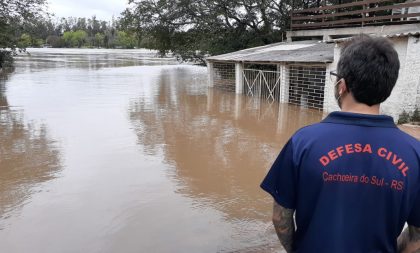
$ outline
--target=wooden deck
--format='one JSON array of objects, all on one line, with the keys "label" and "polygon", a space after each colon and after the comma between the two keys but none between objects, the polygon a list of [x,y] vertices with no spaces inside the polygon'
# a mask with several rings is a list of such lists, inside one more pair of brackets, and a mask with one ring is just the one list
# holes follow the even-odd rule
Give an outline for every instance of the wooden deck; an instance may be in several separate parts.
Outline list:
[{"label": "wooden deck", "polygon": [[408,1],[401,3],[401,1],[381,0],[364,0],[362,1],[354,1],[350,3],[346,3],[337,5],[325,5],[326,1],[322,1],[323,4],[317,7],[302,9],[296,9],[291,12],[291,30],[302,30],[345,27],[353,27],[373,25],[390,25],[395,24],[420,23],[420,1]]}]

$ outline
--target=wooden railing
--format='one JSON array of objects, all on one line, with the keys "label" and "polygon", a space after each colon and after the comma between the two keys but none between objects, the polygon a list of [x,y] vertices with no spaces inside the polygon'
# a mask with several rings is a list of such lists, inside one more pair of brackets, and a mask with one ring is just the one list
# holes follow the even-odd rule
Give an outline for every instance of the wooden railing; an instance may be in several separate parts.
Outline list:
[{"label": "wooden railing", "polygon": [[[395,1],[385,0],[364,0],[362,1],[355,1],[348,3],[337,5],[326,5],[314,8],[303,9],[297,10],[293,10],[291,14],[291,30],[317,29],[324,28],[349,27],[372,25],[376,25],[395,24],[420,22],[420,0],[414,1],[408,1],[404,3],[395,3]],[[328,1],[322,1],[325,3]]]}]

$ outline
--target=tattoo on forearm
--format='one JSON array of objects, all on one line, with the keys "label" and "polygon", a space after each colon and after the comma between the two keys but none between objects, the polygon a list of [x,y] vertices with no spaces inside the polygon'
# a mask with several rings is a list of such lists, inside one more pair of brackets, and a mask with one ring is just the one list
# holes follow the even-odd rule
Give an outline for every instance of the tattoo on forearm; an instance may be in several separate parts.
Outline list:
[{"label": "tattoo on forearm", "polygon": [[274,201],[273,212],[273,223],[278,237],[286,252],[292,252],[293,236],[294,238],[295,228],[294,220],[293,218],[294,210],[285,208],[279,205]]},{"label": "tattoo on forearm", "polygon": [[418,227],[410,226],[403,231],[398,239],[398,252],[403,253],[420,253],[420,228]]}]

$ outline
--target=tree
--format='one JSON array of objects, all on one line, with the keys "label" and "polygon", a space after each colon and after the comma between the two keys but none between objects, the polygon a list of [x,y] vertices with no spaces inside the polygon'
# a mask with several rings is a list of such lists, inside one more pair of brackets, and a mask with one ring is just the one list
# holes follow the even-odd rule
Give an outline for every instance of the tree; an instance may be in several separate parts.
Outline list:
[{"label": "tree", "polygon": [[411,121],[414,122],[420,123],[420,111],[418,107],[416,107],[411,117]]},{"label": "tree", "polygon": [[43,8],[45,6],[46,0],[27,0],[23,1],[17,0],[0,0],[0,67],[4,66],[5,60],[10,61],[12,56],[19,50],[24,50],[24,48],[17,48],[20,37],[20,33],[22,33],[24,25],[27,24],[43,15],[45,12]]},{"label": "tree", "polygon": [[116,41],[115,39],[115,44],[116,46],[128,49],[133,49],[137,44],[137,42],[136,37],[131,34],[128,33],[123,31],[118,31],[117,34]]},{"label": "tree", "polygon": [[78,31],[70,31],[64,32],[63,37],[65,44],[68,47],[82,47],[86,41],[87,37],[87,33],[85,31],[81,30],[76,30]]},{"label": "tree", "polygon": [[292,8],[293,0],[235,0],[231,1],[219,0],[205,0],[201,1],[185,0],[142,0],[138,1],[130,0],[131,7],[122,12],[122,24],[131,29],[135,29],[139,36],[153,38],[152,48],[159,50],[163,55],[170,50],[183,60],[192,60],[202,62],[205,56],[209,54],[219,54],[234,51],[253,46],[263,45],[283,40],[289,24],[289,13]]},{"label": "tree", "polygon": [[72,36],[73,41],[73,45],[76,45],[79,49],[86,41],[87,37],[87,33],[83,30],[78,30],[74,32],[73,33],[73,38]]},{"label": "tree", "polygon": [[410,122],[410,117],[409,113],[407,113],[404,109],[403,111],[399,116],[398,120],[398,124],[404,124]]},{"label": "tree", "polygon": [[64,31],[63,38],[65,47],[72,47],[73,45],[73,32],[71,31],[66,31],[65,33]]},{"label": "tree", "polygon": [[28,47],[32,45],[32,39],[30,35],[25,33],[20,36],[20,40],[18,42],[18,47],[23,48],[24,48]]},{"label": "tree", "polygon": [[50,35],[46,38],[46,42],[53,47],[63,47],[65,46],[65,42],[63,38],[55,35]]},{"label": "tree", "polygon": [[104,34],[98,32],[98,33],[95,34],[94,45],[96,47],[103,47],[104,45],[104,38],[105,38]]}]

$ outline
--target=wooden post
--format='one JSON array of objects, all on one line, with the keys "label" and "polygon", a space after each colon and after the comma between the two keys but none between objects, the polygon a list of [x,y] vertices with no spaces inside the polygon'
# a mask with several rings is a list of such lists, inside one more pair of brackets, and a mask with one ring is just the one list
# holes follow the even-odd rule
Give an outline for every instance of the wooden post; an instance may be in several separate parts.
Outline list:
[{"label": "wooden post", "polygon": [[[365,4],[363,4],[363,7],[362,18],[365,18],[366,17],[366,13],[365,10],[367,9],[367,5]],[[364,27],[365,23],[365,21],[362,21],[362,27]]]}]

